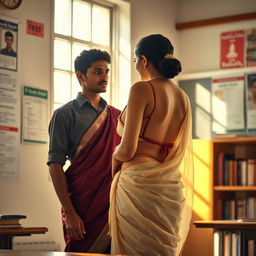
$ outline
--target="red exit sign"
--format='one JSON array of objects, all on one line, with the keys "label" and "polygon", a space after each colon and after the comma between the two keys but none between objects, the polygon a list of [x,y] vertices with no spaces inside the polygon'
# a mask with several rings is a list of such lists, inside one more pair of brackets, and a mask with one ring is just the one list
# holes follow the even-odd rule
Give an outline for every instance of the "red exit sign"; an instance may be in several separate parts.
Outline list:
[{"label": "red exit sign", "polygon": [[37,22],[29,20],[27,20],[27,34],[28,34],[40,37],[44,37],[44,24]]}]

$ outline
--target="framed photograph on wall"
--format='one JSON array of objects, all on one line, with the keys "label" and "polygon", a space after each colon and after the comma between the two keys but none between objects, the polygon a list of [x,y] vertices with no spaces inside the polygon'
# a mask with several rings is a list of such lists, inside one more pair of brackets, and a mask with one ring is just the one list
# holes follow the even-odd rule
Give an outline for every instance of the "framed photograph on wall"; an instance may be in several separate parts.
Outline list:
[{"label": "framed photograph on wall", "polygon": [[18,60],[17,62],[18,56],[18,22],[17,22],[13,19],[5,17],[0,15],[0,68],[4,69],[9,70],[17,71],[18,67],[17,66]]}]

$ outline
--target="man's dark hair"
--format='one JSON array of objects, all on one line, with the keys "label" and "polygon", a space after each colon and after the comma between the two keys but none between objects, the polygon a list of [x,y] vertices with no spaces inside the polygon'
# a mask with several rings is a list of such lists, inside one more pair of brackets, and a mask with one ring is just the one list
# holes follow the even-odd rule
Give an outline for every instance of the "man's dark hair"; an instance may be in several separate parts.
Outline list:
[{"label": "man's dark hair", "polygon": [[104,61],[108,61],[106,62],[111,63],[111,58],[108,52],[99,50],[100,49],[89,49],[91,50],[86,50],[82,51],[78,57],[75,60],[74,64],[75,68],[75,72],[79,71],[82,73],[86,74],[87,72],[87,70],[94,62],[103,60]]},{"label": "man's dark hair", "polygon": [[13,38],[14,37],[12,32],[8,31],[5,32],[5,37],[12,37]]}]

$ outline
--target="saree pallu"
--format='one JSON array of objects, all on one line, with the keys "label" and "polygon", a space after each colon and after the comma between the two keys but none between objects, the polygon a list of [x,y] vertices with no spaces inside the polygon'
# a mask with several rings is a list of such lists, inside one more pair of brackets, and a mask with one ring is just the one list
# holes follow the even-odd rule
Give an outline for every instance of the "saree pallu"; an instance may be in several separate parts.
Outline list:
[{"label": "saree pallu", "polygon": [[111,168],[112,154],[115,148],[120,142],[120,137],[116,134],[117,118],[120,111],[110,106],[107,107],[95,121],[82,137],[75,158],[68,169],[65,173],[67,181],[69,196],[76,211],[83,221],[85,226],[86,234],[84,240],[71,240],[65,229],[65,217],[63,211],[62,214],[64,234],[66,245],[65,251],[82,252],[104,252],[111,243],[107,235],[108,230],[107,226],[109,203],[109,195],[112,178],[111,173]]},{"label": "saree pallu", "polygon": [[151,161],[131,166],[124,170],[119,171],[115,176],[112,183],[110,195],[110,206],[109,217],[111,241],[111,252],[130,255],[171,256],[180,255],[187,236],[192,213],[193,191],[193,168],[192,147],[191,124],[191,108],[187,97],[187,111],[179,133],[174,145],[164,162]]}]

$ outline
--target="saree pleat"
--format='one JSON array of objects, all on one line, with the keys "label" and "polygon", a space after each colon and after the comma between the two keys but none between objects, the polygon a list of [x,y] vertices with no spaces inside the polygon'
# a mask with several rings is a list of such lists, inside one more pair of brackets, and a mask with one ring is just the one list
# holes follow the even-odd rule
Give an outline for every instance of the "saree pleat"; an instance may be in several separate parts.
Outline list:
[{"label": "saree pleat", "polygon": [[193,173],[193,168],[191,126],[191,108],[187,97],[187,112],[174,146],[163,163],[155,161],[138,164],[130,167],[117,173],[112,182],[110,197],[110,206],[109,217],[111,241],[111,252],[130,255],[171,256],[179,255],[181,251],[188,232],[192,209]]}]

